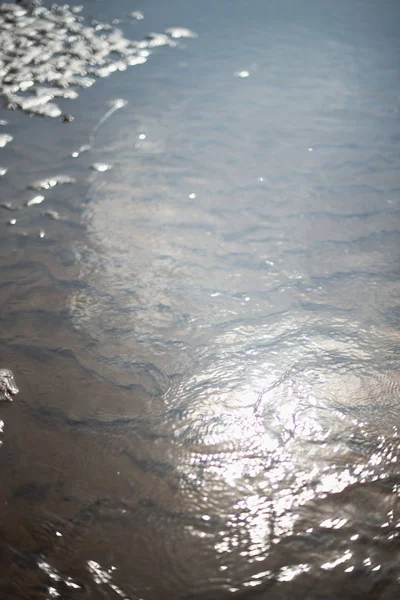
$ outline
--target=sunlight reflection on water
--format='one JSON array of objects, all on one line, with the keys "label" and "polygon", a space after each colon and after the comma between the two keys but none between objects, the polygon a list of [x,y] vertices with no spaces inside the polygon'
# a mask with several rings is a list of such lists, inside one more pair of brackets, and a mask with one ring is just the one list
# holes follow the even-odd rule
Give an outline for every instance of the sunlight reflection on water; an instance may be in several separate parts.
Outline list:
[{"label": "sunlight reflection on water", "polygon": [[[155,1],[121,25],[137,37],[151,25],[161,32],[172,22],[190,25],[149,36],[132,59],[147,64],[131,76],[121,73],[81,95],[75,120],[65,123],[10,119],[1,153],[11,168],[4,175],[8,210],[18,210],[1,238],[3,334],[7,355],[22,391],[1,426],[2,459],[5,555],[22,594],[43,581],[50,596],[86,594],[88,600],[109,594],[131,600],[216,599],[251,593],[271,600],[370,596],[383,588],[383,600],[393,600],[398,590],[399,329],[398,62],[393,56],[393,23],[383,4],[372,19],[368,2],[324,4],[327,14],[293,2],[267,3],[214,3],[208,10],[179,0],[167,6]],[[111,11],[111,5],[96,1],[96,13]],[[128,15],[133,7],[121,0],[117,8]],[[169,40],[174,46],[163,54],[161,46]],[[44,193],[32,198],[31,187]],[[146,61],[150,46],[154,61]]]}]

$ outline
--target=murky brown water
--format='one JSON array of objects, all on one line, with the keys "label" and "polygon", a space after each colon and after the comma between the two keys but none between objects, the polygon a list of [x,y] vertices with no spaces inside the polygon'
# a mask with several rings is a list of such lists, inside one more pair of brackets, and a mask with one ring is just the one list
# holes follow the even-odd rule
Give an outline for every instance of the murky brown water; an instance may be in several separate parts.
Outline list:
[{"label": "murky brown water", "polygon": [[[273,600],[395,599],[400,593],[399,436],[400,415],[399,190],[399,46],[395,22],[399,15],[397,3],[341,2],[221,2],[187,6],[186,2],[119,3],[86,2],[77,28],[86,42],[67,77],[81,77],[96,35],[103,35],[100,58],[120,71],[82,91],[75,100],[48,92],[44,103],[41,74],[47,72],[46,85],[57,85],[50,62],[31,66],[33,85],[3,92],[31,99],[27,107],[13,97],[17,112],[1,109],[0,166],[7,170],[1,178],[0,267],[1,339],[0,368],[11,368],[20,391],[13,402],[0,405],[0,597],[9,600],[49,598],[152,600],[254,598]],[[35,22],[24,25],[43,52],[53,51],[55,40],[65,40],[55,49],[60,71],[71,31],[61,25],[71,11],[40,11],[52,25],[41,44]],[[176,28],[164,38],[146,34],[178,26],[200,35],[181,39]],[[120,66],[147,49],[148,62],[132,69]],[[28,116],[33,108],[52,116],[73,115],[73,122]],[[116,36],[106,26],[115,18],[124,33]],[[31,39],[20,30],[22,60]],[[101,77],[98,55],[88,75]],[[9,33],[12,39],[18,18],[13,12]],[[115,42],[123,46],[123,56],[115,57]],[[91,18],[106,24],[95,31]],[[145,46],[158,38],[165,46]],[[128,14],[139,9],[143,19]],[[9,43],[1,48],[9,59]]]}]

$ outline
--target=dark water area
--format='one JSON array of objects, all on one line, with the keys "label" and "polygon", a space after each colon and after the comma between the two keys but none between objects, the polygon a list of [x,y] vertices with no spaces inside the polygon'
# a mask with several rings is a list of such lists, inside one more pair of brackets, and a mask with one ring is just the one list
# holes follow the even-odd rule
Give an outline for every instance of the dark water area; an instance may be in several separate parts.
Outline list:
[{"label": "dark water area", "polygon": [[[400,595],[400,280],[400,8],[397,0],[262,0],[110,2],[84,1],[82,28],[72,42],[65,26],[71,13],[60,11],[53,26],[20,20],[3,7],[0,75],[4,105],[0,110],[0,203],[0,368],[12,369],[19,391],[12,402],[0,402],[0,599],[131,600],[224,600],[229,598],[275,600],[393,600]],[[104,79],[93,65],[94,35],[112,35],[100,22],[120,28],[124,36],[101,38],[117,64]],[[3,60],[18,30],[20,50],[7,83]],[[94,76],[94,85],[56,83],[54,72],[66,79]],[[147,35],[173,27],[187,28],[198,37],[171,31],[166,38]],[[33,45],[43,53],[22,69],[26,49]],[[46,82],[42,72],[60,59]]]}]

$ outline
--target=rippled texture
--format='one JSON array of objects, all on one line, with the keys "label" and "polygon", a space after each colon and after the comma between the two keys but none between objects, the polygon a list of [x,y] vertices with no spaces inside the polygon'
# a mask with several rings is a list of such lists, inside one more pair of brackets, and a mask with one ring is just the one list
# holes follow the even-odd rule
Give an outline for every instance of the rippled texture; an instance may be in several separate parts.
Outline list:
[{"label": "rippled texture", "polygon": [[[125,73],[82,94],[75,122],[38,121],[13,113],[5,129],[14,139],[2,151],[6,208],[1,226],[2,365],[12,368],[20,393],[13,404],[2,407],[0,468],[3,476],[1,530],[2,595],[14,598],[118,598],[150,600],[256,598],[272,600],[394,599],[400,594],[399,435],[400,386],[399,219],[399,45],[396,27],[397,3],[341,2],[204,2],[198,7],[176,0],[172,7],[156,2],[136,6],[122,0],[116,4],[121,17],[136,9],[145,16],[121,27],[164,30],[171,23],[183,23],[200,34],[167,53],[159,53],[130,79]],[[112,20],[108,3],[86,3],[100,20]],[[129,101],[97,129],[115,96]],[[42,211],[56,211],[60,219],[45,219]],[[32,202],[42,190],[46,199]]]}]

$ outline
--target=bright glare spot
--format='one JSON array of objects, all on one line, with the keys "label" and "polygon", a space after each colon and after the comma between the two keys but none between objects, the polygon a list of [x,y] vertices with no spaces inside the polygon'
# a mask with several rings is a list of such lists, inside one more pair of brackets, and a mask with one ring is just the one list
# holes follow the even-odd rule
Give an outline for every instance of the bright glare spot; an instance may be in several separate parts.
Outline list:
[{"label": "bright glare spot", "polygon": [[143,133],[138,135],[139,139],[143,140],[146,139],[146,135]]},{"label": "bright glare spot", "polygon": [[313,148],[309,147],[311,148],[308,148],[308,152],[313,152],[314,151]]},{"label": "bright glare spot", "polygon": [[175,39],[184,38],[197,38],[198,36],[196,33],[186,28],[174,27],[165,30],[165,34],[166,33]]},{"label": "bright glare spot", "polygon": [[2,134],[0,137],[0,146],[1,148],[5,146],[7,146],[5,145],[13,140],[13,138],[11,135],[7,134]]},{"label": "bright glare spot", "polygon": [[130,17],[137,20],[143,20],[144,18],[144,16],[142,12],[140,11],[134,11],[130,13]]},{"label": "bright glare spot", "polygon": [[335,568],[335,567],[344,562],[348,560],[352,557],[352,553],[350,551],[346,551],[343,556],[340,557],[333,561],[324,563],[321,567],[322,569],[327,570]]},{"label": "bright glare spot", "polygon": [[306,572],[310,570],[310,566],[306,564],[300,564],[293,566],[288,566],[281,568],[277,578],[280,581],[290,581],[300,574]]},{"label": "bright glare spot", "polygon": [[194,199],[196,198],[196,194],[195,193],[191,193],[190,195],[189,193],[189,197],[190,199]]},{"label": "bright glare spot", "polygon": [[345,469],[340,473],[330,473],[321,476],[320,481],[317,487],[318,493],[338,493],[348,486],[356,482],[358,477],[352,473],[350,473],[349,469]]},{"label": "bright glare spot", "polygon": [[241,78],[245,78],[249,77],[250,73],[248,71],[242,70],[244,71],[238,71],[234,73],[235,76]]},{"label": "bright glare spot", "polygon": [[105,163],[94,163],[91,168],[96,171],[99,172],[104,172],[112,168],[113,167],[109,164]]},{"label": "bright glare spot", "polygon": [[108,583],[111,578],[110,574],[103,569],[100,564],[95,561],[88,560],[87,563],[89,571],[92,573],[95,583],[100,584]]},{"label": "bright glare spot", "polygon": [[62,579],[58,572],[54,569],[49,564],[44,561],[41,561],[37,563],[37,564],[39,568],[40,569],[44,572],[54,581],[60,582]]},{"label": "bright glare spot", "polygon": [[326,520],[320,523],[320,527],[336,529],[340,528],[347,523],[347,519],[326,519]]},{"label": "bright glare spot", "polygon": [[26,202],[26,206],[30,206],[39,204],[43,202],[45,198],[43,195],[38,195],[34,197]]},{"label": "bright glare spot", "polygon": [[127,105],[127,100],[121,99],[117,99],[113,101],[110,104],[113,108],[118,109],[123,107]]}]

